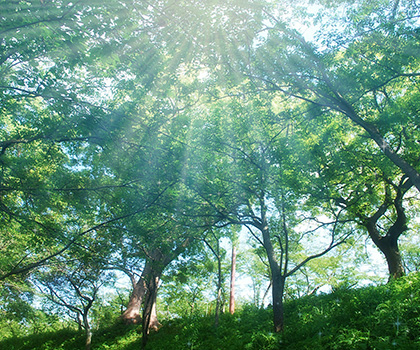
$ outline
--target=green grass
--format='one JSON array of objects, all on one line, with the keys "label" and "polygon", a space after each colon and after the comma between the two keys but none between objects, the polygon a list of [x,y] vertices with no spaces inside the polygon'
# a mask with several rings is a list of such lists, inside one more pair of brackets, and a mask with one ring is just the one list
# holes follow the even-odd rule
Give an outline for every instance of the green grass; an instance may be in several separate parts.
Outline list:
[{"label": "green grass", "polygon": [[[208,350],[274,350],[278,349],[291,350],[325,350],[374,349],[378,350],[401,349],[420,349],[420,275],[414,274],[384,286],[348,290],[342,289],[333,293],[307,297],[287,302],[285,307],[286,327],[284,334],[273,334],[271,321],[272,313],[270,309],[263,310],[247,305],[233,315],[227,314],[221,315],[219,328],[214,329],[214,320],[212,316],[202,317],[196,316],[170,320],[162,320],[162,328],[157,332],[150,335],[147,350],[179,350],[183,349]],[[63,330],[58,332],[43,333],[19,338],[12,338],[0,341],[0,349],[9,350],[67,350],[84,349],[84,334]],[[92,350],[128,350],[141,349],[141,332],[138,327],[118,324],[94,333]]]}]

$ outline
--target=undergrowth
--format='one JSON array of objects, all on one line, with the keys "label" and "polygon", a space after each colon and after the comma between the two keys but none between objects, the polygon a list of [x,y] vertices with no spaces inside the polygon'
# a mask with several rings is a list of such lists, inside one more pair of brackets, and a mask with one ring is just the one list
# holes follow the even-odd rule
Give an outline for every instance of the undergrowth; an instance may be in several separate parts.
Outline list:
[{"label": "undergrowth", "polygon": [[[420,349],[420,274],[411,275],[383,286],[354,289],[341,289],[329,294],[310,296],[287,302],[285,306],[286,328],[283,334],[272,333],[272,311],[268,309],[258,309],[251,305],[247,305],[233,315],[227,314],[221,315],[218,328],[214,327],[214,316],[194,316],[162,321],[162,328],[157,332],[150,335],[147,350],[182,350],[186,349],[205,350],[281,350],[326,350],[373,349],[377,350],[402,349]],[[15,337],[0,341],[0,349],[9,350],[72,350],[85,348],[83,334],[67,330],[62,330],[57,332],[48,332],[19,338]],[[132,350],[141,348],[141,330],[135,326],[128,327],[120,324],[96,331],[93,338],[92,350]]]}]

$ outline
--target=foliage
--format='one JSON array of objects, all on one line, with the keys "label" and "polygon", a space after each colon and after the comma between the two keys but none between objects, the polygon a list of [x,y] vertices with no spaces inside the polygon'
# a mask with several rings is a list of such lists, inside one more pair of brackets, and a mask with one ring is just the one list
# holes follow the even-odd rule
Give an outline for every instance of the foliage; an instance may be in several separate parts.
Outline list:
[{"label": "foliage", "polygon": [[[90,329],[88,311],[92,310],[93,324],[119,334],[127,349],[138,340],[134,328],[125,333],[105,317],[117,318],[116,300],[101,309],[108,301],[98,289],[117,270],[129,275],[133,286],[144,271],[146,278],[145,310],[152,310],[159,279],[168,285],[161,288],[163,305],[178,302],[173,312],[184,317],[163,328],[178,333],[179,346],[220,348],[232,341],[232,347],[274,349],[281,340],[285,346],[346,348],[381,347],[379,339],[400,344],[413,340],[397,326],[397,335],[382,326],[378,316],[391,320],[391,311],[407,319],[403,302],[392,304],[379,289],[343,290],[362,277],[355,272],[362,256],[355,247],[365,229],[386,257],[392,278],[404,275],[402,257],[407,271],[418,271],[418,239],[405,239],[401,255],[398,249],[399,238],[417,231],[420,187],[419,6],[414,0],[347,1],[309,0],[275,2],[267,0],[189,0],[133,1],[0,0],[0,288],[1,333],[7,337],[39,332],[43,324],[49,329],[67,328],[65,314],[58,323],[45,300],[33,292],[36,284],[57,303],[85,316],[85,329]],[[220,296],[223,286],[225,264],[223,243],[240,224],[254,245],[249,257],[238,261],[248,265],[255,288],[255,304],[262,303],[258,289],[270,282],[276,333],[283,330],[282,301],[285,294],[290,301],[287,308],[306,302],[305,323],[288,312],[295,334],[286,327],[284,336],[268,333],[265,318],[271,311],[243,309],[241,316],[253,328],[244,330],[237,316],[221,315],[219,329],[209,329],[211,316],[198,318],[197,313],[205,314],[214,297],[214,283]],[[335,305],[327,297],[297,299],[326,283],[334,288]],[[331,310],[339,307],[348,313],[341,318]],[[361,327],[361,320],[374,324],[368,331]],[[398,296],[397,282],[386,287]],[[213,254],[203,255],[202,241]],[[223,303],[217,297],[216,319]],[[68,337],[77,342],[79,338],[69,330]],[[309,306],[314,299],[323,304]],[[333,329],[345,322],[346,328]]]},{"label": "foliage", "polygon": [[[364,287],[357,289],[341,288],[330,294],[323,294],[304,297],[286,303],[286,312],[289,316],[285,332],[281,335],[273,333],[271,321],[272,315],[270,308],[263,309],[250,305],[243,306],[241,310],[233,315],[227,314],[221,315],[219,327],[215,330],[213,316],[188,316],[181,318],[164,320],[162,328],[158,332],[151,334],[149,343],[145,349],[237,349],[270,349],[274,350],[323,349],[333,350],[358,349],[389,349],[395,347],[404,350],[418,349],[420,343],[418,337],[420,330],[420,274],[415,273],[385,285]],[[75,348],[82,345],[83,337],[71,331],[64,330],[54,333],[43,333],[25,337],[5,339],[0,342],[0,347],[10,349],[64,349]],[[140,335],[135,326],[128,328],[120,323],[97,331],[94,336],[93,349],[133,349],[139,346]]]}]

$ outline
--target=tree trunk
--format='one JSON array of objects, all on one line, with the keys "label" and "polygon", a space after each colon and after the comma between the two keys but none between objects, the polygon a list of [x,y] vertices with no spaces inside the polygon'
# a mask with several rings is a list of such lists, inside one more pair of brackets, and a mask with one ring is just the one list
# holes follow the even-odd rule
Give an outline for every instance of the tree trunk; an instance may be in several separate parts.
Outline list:
[{"label": "tree trunk", "polygon": [[83,316],[83,320],[85,331],[86,338],[85,347],[86,350],[90,350],[91,349],[92,333],[88,319],[88,316],[86,311]]},{"label": "tree trunk", "polygon": [[264,292],[263,297],[262,295],[261,303],[260,307],[263,308],[265,303],[265,301],[268,295],[269,291],[272,286],[272,279],[270,279],[269,284],[265,291]]},{"label": "tree trunk", "polygon": [[217,244],[216,247],[216,255],[218,267],[218,272],[217,293],[216,303],[215,316],[215,327],[217,328],[219,324],[220,311],[221,307],[222,284],[222,272],[221,265],[220,248],[220,244],[218,239],[216,239]]},{"label": "tree trunk", "polygon": [[[276,333],[284,331],[284,314],[283,301],[284,289],[286,277],[282,273],[281,267],[276,259],[275,253],[270,237],[267,224],[264,224],[261,231],[262,231],[264,247],[266,251],[272,277],[272,292],[273,318],[274,330]],[[263,222],[266,223],[265,219]]]},{"label": "tree trunk", "polygon": [[397,216],[393,224],[388,229],[385,236],[381,235],[378,229],[378,221],[381,216],[385,215],[387,206],[386,205],[386,200],[384,203],[373,216],[364,220],[364,224],[373,242],[384,255],[388,266],[389,280],[399,278],[405,275],[404,267],[398,245],[398,238],[408,229],[407,224],[407,220],[403,204],[403,197],[405,193],[412,185],[408,182],[399,184],[397,193],[393,201],[393,205],[396,211]]},{"label": "tree trunk", "polygon": [[230,314],[234,314],[235,310],[235,285],[236,265],[236,248],[234,244],[232,247],[231,273],[230,290],[229,310]]},{"label": "tree trunk", "polygon": [[161,324],[158,320],[157,316],[156,297],[153,303],[150,317],[149,330],[151,329],[155,331],[159,330],[160,326],[161,328]]},{"label": "tree trunk", "polygon": [[400,252],[398,246],[398,237],[394,238],[388,235],[383,237],[379,235],[376,225],[366,225],[369,234],[372,240],[379,250],[381,251],[385,258],[388,266],[389,278],[394,279],[399,278],[405,275],[404,269]]},{"label": "tree trunk", "polygon": [[389,275],[389,279],[397,279],[405,275],[405,273],[403,265],[402,260],[397,241],[393,241],[387,237],[383,237],[377,245],[380,250],[384,255],[387,262]]},{"label": "tree trunk", "polygon": [[186,238],[183,242],[173,250],[166,253],[163,253],[160,248],[156,248],[148,252],[148,258],[146,261],[145,269],[142,274],[145,288],[142,325],[142,347],[145,348],[148,338],[150,327],[157,330],[160,326],[160,325],[157,319],[156,306],[156,302],[157,294],[160,278],[166,266],[170,263],[184,251],[190,242],[190,238]]},{"label": "tree trunk", "polygon": [[285,277],[281,275],[279,268],[277,271],[272,271],[273,280],[272,287],[273,316],[274,330],[275,333],[283,332],[284,328],[284,310],[283,299],[285,283]]},{"label": "tree trunk", "polygon": [[77,312],[76,319],[78,326],[78,331],[81,332],[83,328],[83,318],[81,314],[82,313]]},{"label": "tree trunk", "polygon": [[146,280],[151,270],[150,262],[146,260],[145,266],[139,279],[137,283],[133,286],[133,290],[130,296],[129,302],[127,307],[121,316],[121,318],[125,324],[139,324],[141,321],[140,311],[141,307],[146,291]]},{"label": "tree trunk", "polygon": [[157,330],[159,326],[156,313],[156,301],[159,282],[162,271],[160,270],[152,270],[149,278],[147,284],[147,291],[146,296],[144,302],[143,310],[142,329],[142,340],[143,348],[145,347],[148,339],[150,328]]}]

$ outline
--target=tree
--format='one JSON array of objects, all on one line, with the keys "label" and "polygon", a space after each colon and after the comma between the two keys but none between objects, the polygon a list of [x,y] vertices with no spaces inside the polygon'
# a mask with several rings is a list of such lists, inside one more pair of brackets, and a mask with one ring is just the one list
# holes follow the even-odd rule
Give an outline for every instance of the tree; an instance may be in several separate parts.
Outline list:
[{"label": "tree", "polygon": [[[310,156],[300,142],[298,132],[291,132],[293,126],[281,117],[282,113],[276,114],[272,113],[270,96],[266,95],[266,99],[258,98],[247,100],[231,98],[228,104],[212,109],[207,120],[201,122],[206,126],[203,133],[197,137],[197,144],[206,145],[208,153],[200,153],[198,164],[192,159],[190,165],[191,178],[188,179],[188,184],[202,204],[203,211],[207,207],[207,216],[212,218],[217,225],[239,224],[245,226],[265,250],[272,279],[272,293],[274,316],[274,327],[276,332],[282,331],[284,326],[283,301],[286,279],[297,271],[309,261],[325,254],[344,241],[347,236],[339,224],[341,211],[330,210],[326,205],[324,210],[319,210],[308,201],[312,189],[309,180],[311,169],[303,159]],[[293,256],[306,238],[321,232],[329,238],[329,242],[315,252]],[[319,215],[328,215],[331,221],[321,221]],[[307,229],[302,228],[302,223],[306,224]]]},{"label": "tree", "polygon": [[75,319],[79,326],[79,329],[84,329],[86,340],[86,350],[91,349],[92,335],[91,325],[89,319],[89,314],[98,296],[99,289],[108,283],[112,284],[112,274],[106,272],[97,267],[90,267],[87,261],[80,260],[68,261],[59,261],[54,268],[46,269],[41,270],[37,277],[37,281],[38,287],[44,296],[48,298],[53,303],[59,306],[67,309],[74,314]]},{"label": "tree", "polygon": [[209,248],[217,262],[217,280],[216,295],[215,318],[215,327],[217,328],[219,325],[220,313],[222,312],[223,308],[222,293],[222,289],[224,282],[222,271],[222,261],[226,252],[221,248],[220,243],[221,237],[215,233],[213,229],[210,228],[207,235],[203,239],[204,242],[208,248]]},{"label": "tree", "polygon": [[[325,185],[324,190],[317,193],[313,197],[331,201],[331,206],[345,209],[347,219],[353,221],[366,230],[373,242],[386,258],[390,278],[398,278],[405,274],[398,246],[398,241],[401,236],[409,227],[409,218],[406,214],[405,196],[412,187],[412,182],[364,137],[350,133],[345,122],[336,122],[332,117],[321,122],[313,121],[307,124],[305,138],[315,140],[310,145],[313,156],[318,159],[319,168],[316,175]],[[323,124],[328,122],[328,128]]]}]

